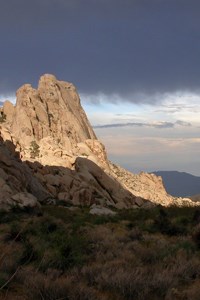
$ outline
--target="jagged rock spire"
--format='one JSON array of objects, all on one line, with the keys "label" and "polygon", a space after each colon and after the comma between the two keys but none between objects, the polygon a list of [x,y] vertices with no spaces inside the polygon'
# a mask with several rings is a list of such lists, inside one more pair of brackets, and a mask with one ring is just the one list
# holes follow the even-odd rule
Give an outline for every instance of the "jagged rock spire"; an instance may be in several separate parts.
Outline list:
[{"label": "jagged rock spire", "polygon": [[11,130],[15,137],[20,140],[21,143],[28,144],[33,140],[39,141],[46,137],[52,137],[66,148],[73,147],[75,143],[83,142],[87,139],[95,139],[96,137],[84,111],[81,106],[79,96],[73,84],[66,82],[57,80],[55,76],[46,74],[39,79],[38,89],[34,89],[30,84],[26,84],[17,90],[17,100]]}]

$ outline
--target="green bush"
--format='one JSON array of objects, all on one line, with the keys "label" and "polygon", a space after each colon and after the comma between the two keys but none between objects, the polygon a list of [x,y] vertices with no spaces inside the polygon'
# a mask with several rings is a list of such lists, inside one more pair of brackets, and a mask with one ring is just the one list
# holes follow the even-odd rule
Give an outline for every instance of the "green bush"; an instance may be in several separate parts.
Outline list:
[{"label": "green bush", "polygon": [[35,142],[37,141],[32,141],[30,144],[30,149],[29,147],[31,159],[32,157],[33,159],[37,157],[39,157],[40,152],[39,147],[39,145]]},{"label": "green bush", "polygon": [[[184,226],[183,224],[179,224],[175,222],[173,223],[170,218],[170,217],[166,211],[165,210],[161,208],[159,211],[159,213],[154,222],[153,226],[155,230],[160,232],[160,233],[169,235],[170,236],[174,236],[183,234],[187,232],[187,230]],[[185,220],[184,221],[185,223]]]},{"label": "green bush", "polygon": [[0,123],[2,123],[6,121],[6,115],[2,112],[0,112]]},{"label": "green bush", "polygon": [[22,240],[23,239],[23,235],[21,231],[21,229],[19,225],[20,224],[16,222],[12,222],[14,223],[11,223],[9,232],[6,235],[4,239],[7,242],[15,240],[17,242]]},{"label": "green bush", "polygon": [[[97,216],[89,214],[89,209],[80,207],[72,211],[65,207],[45,205],[42,208],[43,214],[39,216],[22,211],[14,211],[7,213],[0,212],[0,220],[2,237],[0,241],[0,251],[2,251],[3,258],[0,264],[0,282],[2,286],[18,269],[16,274],[5,288],[0,293],[3,299],[17,299],[12,295],[17,291],[20,297],[34,300],[39,299],[51,300],[62,299],[108,300],[177,299],[173,295],[169,298],[172,288],[180,293],[180,299],[184,299],[184,289],[192,289],[194,283],[199,284],[200,280],[199,253],[200,243],[199,211],[195,208],[163,208],[159,207],[149,210],[135,209],[119,210],[115,216]],[[8,290],[8,298],[6,294]]]},{"label": "green bush", "polygon": [[194,229],[192,233],[192,238],[197,247],[200,249],[200,225],[198,224]]}]

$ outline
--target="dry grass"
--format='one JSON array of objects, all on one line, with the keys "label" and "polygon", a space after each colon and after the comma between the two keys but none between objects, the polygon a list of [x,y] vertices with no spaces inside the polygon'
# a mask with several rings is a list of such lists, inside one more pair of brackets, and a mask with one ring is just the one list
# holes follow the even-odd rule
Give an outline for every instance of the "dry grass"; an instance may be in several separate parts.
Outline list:
[{"label": "dry grass", "polygon": [[[1,237],[0,242],[1,259],[0,264],[0,299],[27,300],[69,300],[138,300],[155,299],[172,300],[176,299],[191,300],[200,299],[200,295],[198,287],[200,282],[200,226],[194,216],[198,214],[193,210],[176,211],[177,209],[160,213],[159,210],[146,212],[142,211],[132,211],[122,212],[114,218],[101,218],[88,215],[87,211],[79,211],[77,215],[73,212],[67,212],[68,218],[57,208],[53,217],[53,210],[48,208],[44,215],[39,216],[24,216],[16,222],[9,219],[6,224],[0,224]],[[163,227],[166,220],[166,229]]]}]

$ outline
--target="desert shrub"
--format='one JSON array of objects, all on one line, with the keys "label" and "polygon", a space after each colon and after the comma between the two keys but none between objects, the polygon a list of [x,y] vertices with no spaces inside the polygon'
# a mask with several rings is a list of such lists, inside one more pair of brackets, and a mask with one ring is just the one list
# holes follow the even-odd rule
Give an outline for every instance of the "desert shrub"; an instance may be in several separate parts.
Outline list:
[{"label": "desert shrub", "polygon": [[181,226],[186,227],[190,222],[190,220],[185,216],[179,216],[181,217],[176,217],[175,220],[176,224],[180,225]]},{"label": "desert shrub", "polygon": [[178,253],[174,258],[170,257],[163,264],[160,260],[159,264],[155,262],[149,266],[145,264],[136,266],[131,268],[128,263],[118,263],[114,264],[110,262],[105,264],[99,268],[99,273],[96,272],[96,284],[101,287],[102,290],[106,290],[115,293],[120,294],[123,298],[121,299],[164,299],[169,290],[173,287],[176,287],[186,282],[192,282],[193,278],[197,278],[199,272],[198,259],[194,259],[189,262],[187,256]]},{"label": "desert shrub", "polygon": [[154,230],[161,232],[162,234],[166,234],[170,236],[174,236],[183,234],[187,232],[187,229],[182,225],[174,223],[170,220],[170,217],[164,209],[160,209],[159,212],[158,216],[155,218],[153,226]]},{"label": "desert shrub", "polygon": [[136,228],[131,229],[128,236],[129,236],[129,237],[132,241],[137,240],[141,240],[139,241],[143,240],[143,234],[141,230],[141,228],[140,230],[137,226]]},{"label": "desert shrub", "polygon": [[18,213],[20,214],[17,213],[13,210],[9,211],[9,213],[6,211],[0,210],[0,224],[11,223],[11,222],[20,220],[21,214],[21,212]]},{"label": "desert shrub", "polygon": [[66,208],[64,210],[63,207],[56,206],[56,207],[49,206],[45,206],[44,209],[46,213],[51,216],[64,222],[65,223],[70,224],[74,232],[75,232],[81,228],[89,224],[94,225],[96,225],[105,224],[113,221],[114,217],[104,216],[100,216],[92,215],[89,213],[89,209],[84,207],[80,207],[75,211],[71,211]]},{"label": "desert shrub", "polygon": [[182,250],[184,250],[185,254],[187,254],[190,259],[190,255],[193,255],[195,252],[195,246],[193,242],[188,238],[186,238],[182,240],[177,240],[177,241],[174,247],[173,247],[175,251]]},{"label": "desert shrub", "polygon": [[61,206],[67,207],[71,207],[72,205],[64,200],[56,200],[56,205]]},{"label": "desert shrub", "polygon": [[23,251],[21,256],[19,262],[21,265],[28,264],[32,262],[37,261],[39,257],[39,255],[34,246],[29,240],[26,240],[23,244]]},{"label": "desert shrub", "polygon": [[0,123],[2,123],[6,121],[6,117],[5,113],[1,112],[0,113]]},{"label": "desert shrub", "polygon": [[169,233],[171,229],[171,224],[169,219],[166,213],[163,209],[160,209],[159,214],[156,218],[154,222],[154,226],[155,230],[156,230],[164,234],[167,233]]},{"label": "desert shrub", "polygon": [[97,283],[97,279],[100,274],[101,274],[102,270],[102,265],[97,263],[91,263],[91,264],[83,266],[83,268],[81,270],[81,274],[90,286],[96,285]]},{"label": "desert shrub", "polygon": [[[199,300],[200,298],[200,290],[199,288],[200,284],[200,280],[196,280],[190,287],[185,290],[187,291],[184,291],[185,299],[190,300],[190,299],[195,300]],[[168,300],[172,300],[174,299],[170,299]]]},{"label": "desert shrub", "polygon": [[149,282],[150,287],[150,291],[155,295],[161,299],[165,299],[165,297],[169,292],[173,288],[177,289],[179,287],[184,286],[192,283],[194,279],[198,278],[200,273],[199,274],[200,269],[198,259],[194,258],[189,259],[187,254],[184,250],[180,250],[172,256],[167,257],[163,262],[154,265],[152,269],[152,277],[150,283]]},{"label": "desert shrub", "polygon": [[38,265],[41,271],[46,272],[47,269],[52,268],[64,271],[75,266],[82,265],[86,258],[87,254],[87,240],[84,235],[79,233],[80,232],[75,232],[64,223],[49,216],[44,216],[39,218],[35,218],[33,222],[29,222],[29,223],[24,232],[24,234],[26,237],[26,243],[24,243],[24,251],[21,264],[27,260],[30,262],[35,262],[35,265]]},{"label": "desert shrub", "polygon": [[44,272],[48,269],[52,268],[60,270],[65,271],[72,268],[76,266],[80,266],[84,263],[85,257],[85,253],[83,243],[85,242],[80,239],[76,237],[72,237],[60,242],[58,245],[56,240],[56,245],[51,244],[51,248],[49,249],[44,249],[43,254],[43,256],[40,265],[40,270]]},{"label": "desert shrub", "polygon": [[61,230],[61,226],[60,229],[58,225],[52,218],[48,217],[44,217],[39,223],[38,229],[39,231],[40,232],[45,235],[47,234],[48,235],[58,231]]},{"label": "desert shrub", "polygon": [[21,254],[22,248],[20,244],[16,244],[16,245],[12,243],[6,243],[3,248],[1,244],[1,246],[0,265],[0,292],[3,290],[7,290],[9,289],[16,274],[19,268],[19,261]]},{"label": "desert shrub", "polygon": [[78,284],[77,285],[74,289],[74,290],[71,289],[70,293],[69,291],[70,298],[68,299],[73,300],[110,300],[110,298],[105,298],[102,294],[102,293],[100,294],[96,291],[94,287],[89,287],[83,283],[82,282]]},{"label": "desert shrub", "polygon": [[48,205],[50,206],[44,206],[44,212],[50,217],[52,217],[66,224],[70,224],[75,228],[77,229],[86,223],[89,217],[88,210],[86,209],[77,209],[77,211],[71,211],[66,208],[65,208],[58,206],[52,206]]},{"label": "desert shrub", "polygon": [[9,274],[6,272],[0,272],[0,287],[1,291],[3,288],[4,290],[8,289],[9,286],[4,284],[9,280]]},{"label": "desert shrub", "polygon": [[67,300],[70,299],[68,296],[69,289],[72,284],[70,279],[61,280],[57,279],[58,280],[53,280],[47,276],[37,272],[34,275],[33,271],[31,274],[26,272],[20,276],[23,276],[22,282],[24,286],[23,288],[25,293],[26,294],[28,299],[33,300],[52,300],[63,299]]},{"label": "desert shrub", "polygon": [[35,142],[37,141],[32,141],[30,144],[30,149],[29,147],[30,153],[31,158],[36,159],[34,158],[39,157],[40,152],[39,147],[40,149],[39,145]]},{"label": "desert shrub", "polygon": [[112,221],[111,217],[105,215],[97,216],[99,215],[95,216],[94,216],[93,220],[93,224],[98,225],[105,224],[111,222],[112,222]]},{"label": "desert shrub", "polygon": [[22,270],[19,275],[21,283],[23,283],[23,288],[24,292],[28,299],[33,300],[56,300],[60,299],[65,300],[108,300],[109,298],[100,297],[98,292],[92,287],[88,287],[88,286],[81,282],[77,276],[69,275],[52,279],[51,274],[45,275],[41,273],[30,272],[30,270]]},{"label": "desert shrub", "polygon": [[[176,292],[188,299],[198,299],[197,288],[193,287],[194,282],[199,282],[200,276],[199,258],[200,236],[200,226],[193,227],[196,222],[193,218],[196,209],[160,208],[149,210],[133,210],[121,211],[113,217],[101,217],[90,215],[88,209],[80,207],[76,210],[71,211],[66,208],[54,206],[43,206],[43,213],[40,217],[23,212],[18,214],[11,212],[12,216],[7,223],[5,213],[0,213],[0,217],[5,218],[6,223],[1,225],[2,238],[0,239],[0,252],[7,244],[10,250],[5,259],[0,265],[0,279],[3,283],[20,265],[20,270],[11,283],[8,290],[12,292],[12,288],[25,294],[25,299],[45,299],[52,300],[57,299],[84,300],[110,300],[175,299]],[[3,238],[7,232],[7,240]]]},{"label": "desert shrub", "polygon": [[101,289],[108,291],[113,294],[118,294],[124,299],[145,299],[148,295],[149,291],[148,286],[148,278],[147,278],[149,270],[145,268],[137,267],[131,269],[126,265],[115,265],[106,264],[102,269],[100,273],[97,278],[97,282]]},{"label": "desert shrub", "polygon": [[193,214],[192,220],[193,224],[195,224],[196,225],[200,223],[200,210],[198,209],[196,209]]},{"label": "desert shrub", "polygon": [[200,249],[200,226],[199,224],[195,227],[194,228],[192,232],[192,239],[197,247]]},{"label": "desert shrub", "polygon": [[19,224],[19,222],[15,222],[15,221],[10,224],[9,230],[5,236],[4,239],[7,242],[11,241],[15,241],[17,242],[23,240],[24,237],[22,229]]},{"label": "desert shrub", "polygon": [[9,274],[13,274],[15,272],[19,265],[19,261],[21,253],[20,251],[22,251],[21,247],[15,247],[15,252],[9,251],[9,253],[7,253],[1,261],[0,266],[0,272],[3,272]]}]

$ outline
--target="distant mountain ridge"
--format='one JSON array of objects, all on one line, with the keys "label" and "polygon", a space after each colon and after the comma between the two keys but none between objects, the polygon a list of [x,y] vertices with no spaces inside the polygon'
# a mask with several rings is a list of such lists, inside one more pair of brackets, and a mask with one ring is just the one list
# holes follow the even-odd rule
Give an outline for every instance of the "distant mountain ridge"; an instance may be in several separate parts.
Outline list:
[{"label": "distant mountain ridge", "polygon": [[196,176],[190,174],[185,172],[171,171],[154,171],[156,172],[151,172],[163,178],[163,182],[166,189],[168,193],[174,196],[179,197],[187,197],[192,196],[198,194],[200,194],[200,177]]}]

